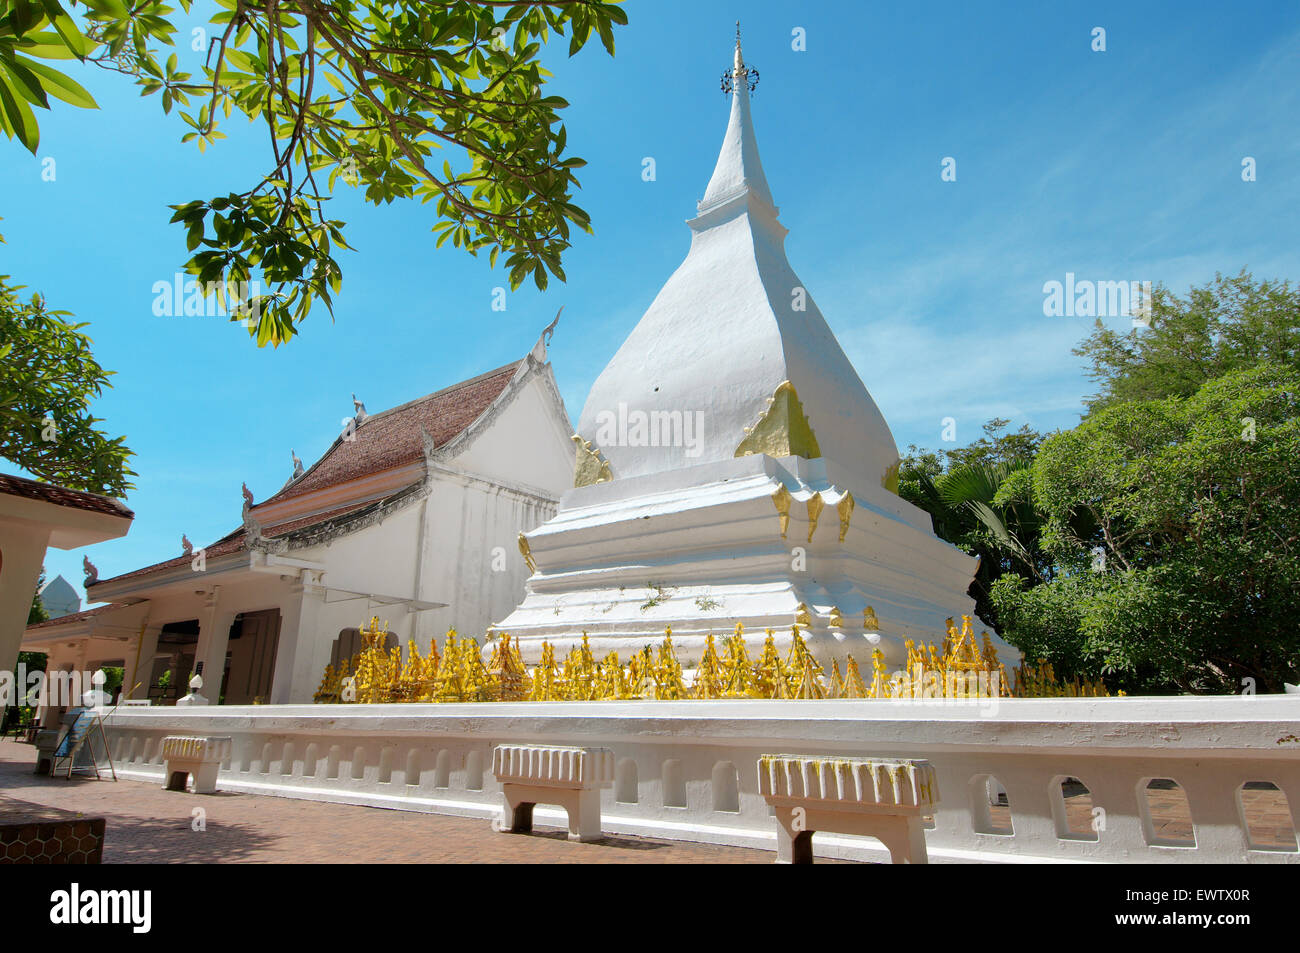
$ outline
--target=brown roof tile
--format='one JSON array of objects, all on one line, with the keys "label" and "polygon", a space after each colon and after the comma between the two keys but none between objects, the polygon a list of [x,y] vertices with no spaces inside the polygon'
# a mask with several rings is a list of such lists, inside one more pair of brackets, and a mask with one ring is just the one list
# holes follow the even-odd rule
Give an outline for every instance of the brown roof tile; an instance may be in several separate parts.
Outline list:
[{"label": "brown roof tile", "polygon": [[[275,538],[326,523],[388,501],[398,494],[394,494],[383,499],[350,504],[325,512],[291,520],[268,527],[262,527],[263,535],[268,538]],[[94,585],[145,576],[157,572],[187,564],[192,558],[182,555],[96,582],[87,588],[88,593]],[[206,558],[215,558],[237,552],[244,548],[246,533],[242,527],[205,548]]]},{"label": "brown roof tile", "polygon": [[417,461],[423,456],[422,425],[438,448],[443,446],[466,429],[500,395],[516,372],[520,362],[513,362],[500,368],[389,410],[371,415],[355,430],[355,439],[346,441],[339,438],[303,476],[262,503],[287,499]]},{"label": "brown roof tile", "polygon": [[[147,575],[159,571],[188,564],[192,557],[181,555],[122,574],[98,581],[85,587],[88,595],[95,586],[110,582]],[[243,546],[245,533],[241,528],[206,547],[206,558],[213,558],[226,555],[239,551]]]},{"label": "brown roof tile", "polygon": [[39,630],[50,627],[80,622],[111,610],[125,607],[127,603],[110,603],[105,605],[64,615],[38,623],[31,624],[26,627],[27,631]]},{"label": "brown roof tile", "polygon": [[[339,484],[414,462],[423,456],[422,425],[437,446],[443,446],[466,429],[500,395],[515,374],[521,361],[512,363],[389,410],[370,415],[355,431],[355,440],[338,440],[302,477],[252,509],[254,520],[259,506]],[[322,513],[262,526],[263,535],[272,538],[312,527],[387,501],[407,490],[409,486],[381,500],[350,503]],[[88,587],[147,575],[186,564],[190,558],[182,555],[100,581]],[[208,559],[231,554],[245,547],[245,533],[242,527],[205,548]]]},{"label": "brown roof tile", "polygon": [[123,517],[129,519],[133,518],[133,512],[119,501],[105,496],[70,489],[52,484],[44,483],[9,474],[0,474],[0,494],[4,494],[38,500],[58,505]]}]

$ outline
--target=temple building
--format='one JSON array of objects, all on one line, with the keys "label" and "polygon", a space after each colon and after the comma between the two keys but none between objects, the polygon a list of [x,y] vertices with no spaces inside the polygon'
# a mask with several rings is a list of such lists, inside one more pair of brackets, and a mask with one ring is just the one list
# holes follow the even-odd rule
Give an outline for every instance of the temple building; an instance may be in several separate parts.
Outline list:
[{"label": "temple building", "polygon": [[[745,65],[738,37],[732,67],[722,81],[731,94],[730,117],[716,165],[692,220],[690,250],[591,388],[576,434],[575,487],[562,496],[558,513],[520,541],[536,568],[521,604],[495,627],[520,638],[526,661],[537,659],[543,639],[562,651],[585,631],[597,656],[614,648],[626,655],[661,637],[669,625],[684,660],[697,659],[707,634],[726,635],[740,621],[755,649],[770,626],[786,643],[797,624],[820,660],[852,654],[865,666],[878,646],[892,665],[902,661],[904,639],[941,639],[946,617],[975,613],[967,592],[977,561],[934,536],[930,516],[896,495],[899,457],[890,429],[808,292],[786,259],[783,228],[760,161],[749,100],[756,73]],[[1009,662],[1016,656],[1009,646],[996,642]]]},{"label": "temple building", "polygon": [[545,335],[525,358],[383,412],[368,414],[359,402],[352,422],[313,466],[302,468],[278,491],[258,502],[247,489],[239,527],[202,549],[183,538],[178,555],[112,578],[98,579],[91,565],[86,585],[88,601],[108,604],[28,627],[21,648],[50,653],[49,671],[124,666],[126,690],[164,705],[185,694],[191,673],[201,668],[204,696],[213,704],[310,702],[326,664],[359,648],[357,630],[371,614],[388,623],[391,645],[414,639],[422,648],[452,625],[478,635],[517,603],[527,571],[518,551],[518,536],[553,515],[560,492],[572,484],[571,425],[547,358]]}]

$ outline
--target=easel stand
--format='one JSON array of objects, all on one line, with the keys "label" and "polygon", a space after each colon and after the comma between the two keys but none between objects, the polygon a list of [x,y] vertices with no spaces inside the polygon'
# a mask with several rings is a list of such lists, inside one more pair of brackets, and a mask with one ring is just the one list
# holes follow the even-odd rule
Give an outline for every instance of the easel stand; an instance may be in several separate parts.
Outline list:
[{"label": "easel stand", "polygon": [[102,748],[103,757],[112,781],[117,778],[102,718],[97,709],[75,709],[64,716],[66,728],[53,752],[50,775],[55,777],[66,764],[66,778],[71,779],[79,755],[84,747],[91,760],[97,779],[103,780],[99,755],[96,749],[96,740]]}]

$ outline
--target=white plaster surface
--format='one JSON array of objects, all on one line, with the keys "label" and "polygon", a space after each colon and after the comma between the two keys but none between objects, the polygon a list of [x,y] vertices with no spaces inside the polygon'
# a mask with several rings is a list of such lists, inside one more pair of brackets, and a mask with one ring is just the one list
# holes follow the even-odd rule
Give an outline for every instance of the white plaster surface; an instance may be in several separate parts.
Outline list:
[{"label": "white plaster surface", "polygon": [[739,443],[764,411],[777,386],[787,378],[794,384],[824,455],[876,485],[898,460],[896,444],[879,410],[806,289],[789,264],[784,249],[785,229],[779,224],[758,155],[746,85],[740,81],[732,98],[730,119],[714,173],[692,226],[690,251],[596,381],[580,416],[579,434],[595,442],[601,412],[618,413],[620,404],[643,412],[703,412],[704,440],[698,456],[689,456],[685,446],[597,445],[609,460],[616,479],[732,458]]}]

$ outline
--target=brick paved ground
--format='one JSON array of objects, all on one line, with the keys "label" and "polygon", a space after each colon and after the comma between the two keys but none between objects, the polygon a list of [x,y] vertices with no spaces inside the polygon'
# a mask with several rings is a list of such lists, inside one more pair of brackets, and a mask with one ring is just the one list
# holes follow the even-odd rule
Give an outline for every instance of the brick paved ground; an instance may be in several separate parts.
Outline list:
[{"label": "brick paved ground", "polygon": [[[327,863],[772,863],[774,854],[765,851],[616,836],[594,844],[570,843],[560,831],[541,829],[535,836],[496,834],[484,820],[233,793],[202,796],[169,792],[145,782],[50,779],[33,775],[35,748],[9,741],[0,741],[0,792],[13,799],[107,818],[103,858],[104,863],[176,863],[180,862]],[[200,806],[206,813],[206,832],[193,832],[191,811]]]}]

